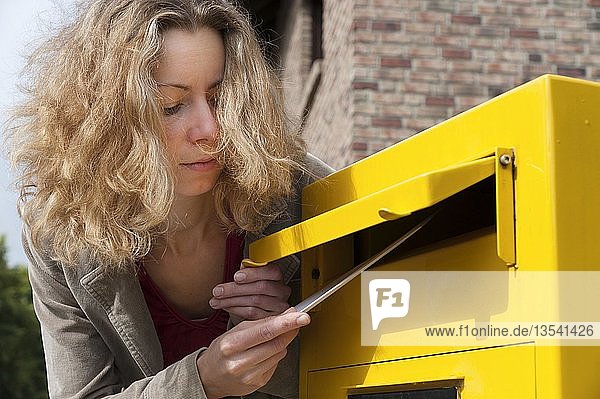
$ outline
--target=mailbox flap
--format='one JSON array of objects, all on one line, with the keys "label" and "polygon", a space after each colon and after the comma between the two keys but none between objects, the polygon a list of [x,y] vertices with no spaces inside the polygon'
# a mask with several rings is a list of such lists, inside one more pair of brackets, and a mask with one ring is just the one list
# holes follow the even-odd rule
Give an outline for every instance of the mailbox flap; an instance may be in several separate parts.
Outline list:
[{"label": "mailbox flap", "polygon": [[322,244],[338,238],[389,220],[397,219],[433,205],[494,174],[496,166],[496,154],[479,159],[428,172],[397,183],[371,194],[318,215],[256,241],[250,245],[250,259],[248,263],[263,264]]}]

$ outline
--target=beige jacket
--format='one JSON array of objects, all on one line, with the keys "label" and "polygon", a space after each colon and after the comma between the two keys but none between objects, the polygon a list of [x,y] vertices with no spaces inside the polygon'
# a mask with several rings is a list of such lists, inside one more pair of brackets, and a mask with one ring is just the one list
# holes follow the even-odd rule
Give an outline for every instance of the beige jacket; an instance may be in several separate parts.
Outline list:
[{"label": "beige jacket", "polygon": [[[35,311],[40,322],[47,369],[50,398],[154,398],[158,399],[177,398],[206,398],[196,367],[196,359],[202,348],[164,369],[161,347],[136,276],[132,273],[107,274],[101,265],[83,260],[78,267],[64,268],[44,254],[33,250],[28,235],[24,231],[23,244],[30,261],[29,274],[32,287]],[[297,397],[297,341],[280,364],[273,378],[261,391],[286,398]],[[263,234],[269,234],[296,222],[300,214],[300,189],[312,180],[309,176],[303,176],[298,183],[296,196],[289,206],[289,217],[272,224]],[[299,269],[298,257],[292,256],[279,261],[288,283]],[[308,155],[308,168],[317,176],[321,177],[330,173],[331,169],[316,158]],[[260,237],[248,235],[245,252],[249,243]],[[249,397],[264,398],[270,396],[256,393]]]}]

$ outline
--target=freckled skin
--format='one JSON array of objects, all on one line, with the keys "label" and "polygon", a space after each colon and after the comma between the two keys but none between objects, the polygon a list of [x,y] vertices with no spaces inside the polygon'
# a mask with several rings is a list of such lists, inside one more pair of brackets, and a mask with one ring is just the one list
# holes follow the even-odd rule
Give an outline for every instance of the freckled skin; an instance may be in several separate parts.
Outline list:
[{"label": "freckled skin", "polygon": [[213,106],[217,87],[223,77],[225,57],[222,38],[218,32],[209,28],[203,28],[195,32],[173,29],[167,31],[164,37],[164,54],[154,74],[154,78],[159,82],[159,89],[163,97],[163,106],[167,137],[167,149],[179,164],[177,170],[176,195],[183,196],[200,196],[212,190],[221,171],[220,165],[200,149],[199,145],[212,145],[218,132],[218,128]]}]

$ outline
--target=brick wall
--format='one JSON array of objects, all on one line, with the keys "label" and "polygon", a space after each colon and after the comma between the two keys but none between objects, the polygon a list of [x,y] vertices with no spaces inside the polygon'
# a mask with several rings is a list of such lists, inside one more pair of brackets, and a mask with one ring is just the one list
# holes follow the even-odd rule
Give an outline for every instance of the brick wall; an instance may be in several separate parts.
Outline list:
[{"label": "brick wall", "polygon": [[[298,57],[302,54],[310,54],[311,42],[310,32],[312,25],[312,21],[310,9],[312,1],[294,0],[290,14],[295,22],[287,25],[288,30],[285,34],[283,63],[284,69],[283,73],[288,104],[293,116],[302,118],[306,109],[310,108],[310,112],[304,117],[303,128],[304,137],[309,144],[309,150],[336,168],[340,168],[353,162],[352,153],[353,130],[352,101],[354,95],[352,86],[353,72],[353,41],[347,36],[352,33],[353,11],[353,0],[323,1],[323,25],[322,34],[324,59],[308,65],[304,72],[304,76],[299,85],[293,84],[297,79],[297,65],[303,63]],[[301,37],[305,38],[303,46],[297,45]]]},{"label": "brick wall", "polygon": [[[324,55],[320,80],[304,124],[304,132],[312,151],[334,166],[341,167],[386,147],[546,72],[600,81],[600,0],[324,0],[323,45]],[[306,74],[295,83],[297,92],[306,91],[311,82]],[[282,52],[289,53],[300,36],[290,37]],[[303,113],[299,104],[293,113]],[[302,15],[291,13],[292,20]]]}]

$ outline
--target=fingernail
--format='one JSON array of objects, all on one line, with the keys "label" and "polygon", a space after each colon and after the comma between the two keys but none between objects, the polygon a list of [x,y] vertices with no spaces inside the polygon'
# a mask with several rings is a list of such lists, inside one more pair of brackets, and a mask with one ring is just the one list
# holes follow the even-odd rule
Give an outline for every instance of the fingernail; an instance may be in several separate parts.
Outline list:
[{"label": "fingernail", "polygon": [[241,282],[245,280],[246,278],[246,274],[238,271],[234,275],[234,280],[237,282]]},{"label": "fingernail", "polygon": [[213,289],[212,294],[213,292],[213,296],[218,297],[222,295],[223,293],[223,288],[221,286],[217,286]]},{"label": "fingernail", "polygon": [[216,308],[214,307],[216,306],[218,302],[216,300],[212,299],[210,301],[209,299],[209,304],[212,308]]},{"label": "fingernail", "polygon": [[298,316],[297,320],[298,324],[302,325],[303,326],[309,324],[310,320],[310,318],[307,314],[303,314],[299,316]]}]

